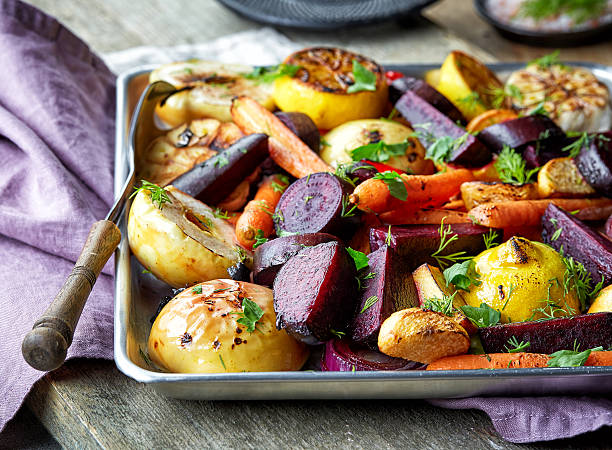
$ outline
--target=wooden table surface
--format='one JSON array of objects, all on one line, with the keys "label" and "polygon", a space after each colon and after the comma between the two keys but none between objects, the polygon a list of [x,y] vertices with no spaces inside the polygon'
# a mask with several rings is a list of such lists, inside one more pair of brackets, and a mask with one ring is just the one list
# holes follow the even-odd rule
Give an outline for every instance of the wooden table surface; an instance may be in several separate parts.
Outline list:
[{"label": "wooden table surface", "polygon": [[[418,447],[423,448],[461,448],[465,446],[505,448],[520,447],[504,441],[498,436],[487,416],[479,411],[453,411],[434,407],[423,401],[407,400],[381,401],[349,401],[191,402],[164,398],[148,387],[123,376],[110,361],[79,360],[69,362],[62,368],[48,375],[35,385],[18,416],[9,426],[9,433],[27,440],[27,447],[52,448],[60,445],[70,448],[181,448],[219,447],[242,448],[336,448],[341,447],[372,448]],[[28,0],[33,4],[58,18],[99,52],[108,52],[140,45],[172,45],[201,42],[223,35],[261,26],[238,16],[211,0],[122,0],[58,2],[54,0]],[[475,15],[469,0],[445,0],[427,9],[424,14],[428,19],[355,28],[328,33],[281,30],[293,40],[305,45],[320,43],[345,47],[361,52],[381,62],[440,62],[451,49],[465,49],[487,61],[504,60],[527,60],[551,51],[511,43],[500,37]],[[599,431],[561,442],[519,446],[523,448],[557,447],[562,445],[570,448],[605,447],[609,445],[609,427]],[[609,42],[601,45],[562,51],[562,57],[612,64],[612,46]],[[32,413],[54,438],[44,434]]]}]

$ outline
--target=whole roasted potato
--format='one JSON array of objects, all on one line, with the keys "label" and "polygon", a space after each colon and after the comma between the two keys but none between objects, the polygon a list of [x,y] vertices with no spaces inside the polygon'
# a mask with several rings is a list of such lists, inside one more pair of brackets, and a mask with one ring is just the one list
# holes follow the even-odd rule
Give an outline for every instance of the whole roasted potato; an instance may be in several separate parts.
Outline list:
[{"label": "whole roasted potato", "polygon": [[[308,356],[307,348],[282,330],[275,328],[276,316],[274,311],[272,290],[258,285],[226,279],[205,282],[182,291],[165,306],[154,322],[148,341],[148,351],[153,363],[172,372],[193,373],[280,371],[300,370]],[[262,316],[250,327],[243,323],[243,313],[248,317]]]},{"label": "whole roasted potato", "polygon": [[141,190],[135,197],[130,210],[128,221],[128,236],[131,249],[138,260],[158,278],[174,287],[182,287],[204,281],[227,276],[226,269],[242,259],[249,268],[252,263],[252,253],[234,244],[234,228],[223,219],[216,218],[208,206],[170,186],[163,190],[169,201],[160,204],[152,202],[151,191]]}]

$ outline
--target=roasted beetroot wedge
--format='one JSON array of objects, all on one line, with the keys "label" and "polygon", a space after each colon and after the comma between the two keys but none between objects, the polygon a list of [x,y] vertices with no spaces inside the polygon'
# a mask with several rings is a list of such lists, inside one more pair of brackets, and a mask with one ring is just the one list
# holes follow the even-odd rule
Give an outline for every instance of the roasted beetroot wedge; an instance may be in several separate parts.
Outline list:
[{"label": "roasted beetroot wedge", "polygon": [[479,134],[479,139],[495,152],[500,152],[505,145],[518,150],[522,152],[527,144],[534,144],[539,141],[541,145],[548,145],[550,141],[565,139],[565,135],[561,128],[556,125],[550,118],[542,115],[535,115],[533,116],[526,116],[492,125],[483,129]]},{"label": "roasted beetroot wedge", "polygon": [[303,249],[324,243],[334,241],[339,242],[339,239],[329,234],[323,233],[310,233],[312,234],[295,235],[285,236],[271,240],[257,247],[254,253],[253,276],[254,283],[271,287],[278,272],[285,263]]},{"label": "roasted beetroot wedge", "polygon": [[321,361],[321,371],[384,371],[416,370],[425,368],[423,364],[399,358],[395,358],[384,354],[363,345],[352,342],[347,339],[332,339],[326,343],[324,352]]},{"label": "roasted beetroot wedge", "polygon": [[309,116],[300,112],[276,112],[275,114],[281,121],[286,126],[314,151],[314,152],[319,153],[320,147],[320,133],[315,124]]},{"label": "roasted beetroot wedge", "polygon": [[562,246],[564,255],[570,256],[576,261],[582,263],[591,276],[593,286],[600,281],[603,275],[604,287],[612,283],[612,242],[599,234],[583,222],[554,204],[549,204],[542,218],[542,237],[543,241],[559,251]]},{"label": "roasted beetroot wedge", "polygon": [[453,121],[465,124],[466,121],[463,115],[446,97],[425,81],[420,79],[409,77],[403,77],[393,81],[389,88],[389,98],[392,103],[396,103],[405,92],[411,91],[430,104]]},{"label": "roasted beetroot wedge", "polygon": [[342,331],[346,329],[355,310],[358,298],[355,264],[342,244],[335,242],[330,242],[306,248],[287,261],[277,274],[273,285],[274,295],[274,306],[277,316],[277,327],[285,329],[296,338],[308,344],[316,344],[331,339],[334,331]]},{"label": "roasted beetroot wedge", "polygon": [[[449,162],[470,167],[480,167],[491,161],[492,155],[490,151],[479,139],[465,131],[452,120],[414,92],[407,90],[395,104],[397,110],[412,126],[417,132],[421,132],[424,136],[419,138],[426,147],[433,143],[426,137],[431,135],[435,139],[447,136],[457,139],[464,137],[464,142],[451,154]],[[428,124],[425,126],[417,126]]]},{"label": "roasted beetroot wedge", "polygon": [[579,349],[584,350],[600,346],[607,350],[612,344],[612,313],[604,312],[600,313],[588,314],[537,322],[524,322],[499,325],[478,329],[484,352],[489,353],[507,352],[506,347],[512,348],[508,341],[514,338],[519,342],[530,343],[525,351],[533,353],[542,353],[549,354],[559,350],[570,350],[579,344]]},{"label": "roasted beetroot wedge", "polygon": [[241,182],[258,166],[268,157],[267,135],[261,134],[253,134],[244,137],[233,144],[228,148],[211,158],[197,165],[174,180],[171,184],[178,189],[207,204],[212,205],[219,203],[229,195],[234,189]]},{"label": "roasted beetroot wedge", "polygon": [[599,134],[593,138],[588,140],[588,145],[582,148],[581,152],[576,159],[576,164],[580,172],[588,183],[598,192],[608,197],[612,197],[612,131]]},{"label": "roasted beetroot wedge", "polygon": [[342,237],[348,237],[356,227],[358,220],[354,212],[349,213],[352,205],[348,202],[348,198],[353,189],[352,185],[331,173],[321,172],[299,179],[288,187],[281,197],[277,205],[274,218],[277,235],[282,236],[283,234],[328,233]]},{"label": "roasted beetroot wedge", "polygon": [[[412,271],[422,264],[426,263],[437,266],[436,260],[431,256],[440,246],[440,225],[407,225],[405,226],[392,226],[389,233],[389,227],[375,227],[370,230],[370,245],[372,252],[387,245],[388,241],[390,247],[395,250],[406,270]],[[485,249],[484,237],[491,229],[487,227],[470,224],[452,224],[444,227],[450,226],[452,233],[458,235],[458,239],[447,245],[441,255],[446,255],[461,251],[465,251],[467,255],[475,256]],[[501,242],[502,232],[497,230],[498,242]]]},{"label": "roasted beetroot wedge", "polygon": [[404,266],[391,248],[385,246],[368,255],[369,267],[362,270],[366,273],[370,273],[373,278],[363,281],[361,299],[351,326],[351,336],[354,341],[376,346],[380,326],[391,314],[399,310],[418,306],[417,291],[410,272],[406,270]]}]

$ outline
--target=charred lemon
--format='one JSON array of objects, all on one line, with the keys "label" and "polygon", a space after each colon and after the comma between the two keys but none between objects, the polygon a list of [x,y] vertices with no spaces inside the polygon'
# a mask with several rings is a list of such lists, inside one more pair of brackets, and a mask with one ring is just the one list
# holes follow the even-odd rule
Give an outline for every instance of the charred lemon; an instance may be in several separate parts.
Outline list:
[{"label": "charred lemon", "polygon": [[300,66],[294,77],[286,76],[276,79],[274,89],[274,101],[282,111],[297,111],[307,114],[314,121],[318,128],[328,130],[350,120],[376,118],[382,115],[388,99],[388,89],[382,68],[372,60],[348,51],[336,48],[312,48],[299,51],[286,58],[285,65]]},{"label": "charred lemon", "polygon": [[440,69],[440,78],[436,88],[451,101],[469,121],[487,110],[492,109],[495,102],[496,93],[503,92],[503,84],[490,69],[474,58],[460,51],[453,51],[448,55]]}]

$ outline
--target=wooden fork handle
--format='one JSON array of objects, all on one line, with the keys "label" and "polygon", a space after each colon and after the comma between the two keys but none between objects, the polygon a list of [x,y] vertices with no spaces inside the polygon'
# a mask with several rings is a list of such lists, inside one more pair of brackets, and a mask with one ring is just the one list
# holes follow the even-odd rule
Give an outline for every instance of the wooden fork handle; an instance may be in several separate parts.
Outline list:
[{"label": "wooden fork handle", "polygon": [[113,222],[106,220],[100,220],[92,225],[87,240],[75,266],[57,295],[51,304],[39,319],[33,324],[33,329],[26,334],[22,344],[22,354],[29,365],[38,370],[45,371],[53,370],[61,366],[65,360],[68,348],[72,342],[73,333],[81,314],[86,301],[102,269],[119,244],[121,237],[121,232]]}]

